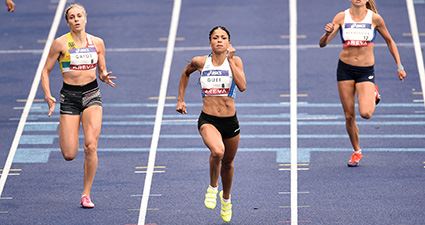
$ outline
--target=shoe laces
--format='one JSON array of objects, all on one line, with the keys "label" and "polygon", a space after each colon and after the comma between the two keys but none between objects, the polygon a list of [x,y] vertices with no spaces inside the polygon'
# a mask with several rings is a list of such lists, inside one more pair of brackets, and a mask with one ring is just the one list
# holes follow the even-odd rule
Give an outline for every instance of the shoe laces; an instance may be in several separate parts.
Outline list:
[{"label": "shoe laces", "polygon": [[362,153],[360,152],[358,152],[360,153],[354,152],[351,157],[350,161],[353,162],[358,162],[360,161],[362,157]]}]

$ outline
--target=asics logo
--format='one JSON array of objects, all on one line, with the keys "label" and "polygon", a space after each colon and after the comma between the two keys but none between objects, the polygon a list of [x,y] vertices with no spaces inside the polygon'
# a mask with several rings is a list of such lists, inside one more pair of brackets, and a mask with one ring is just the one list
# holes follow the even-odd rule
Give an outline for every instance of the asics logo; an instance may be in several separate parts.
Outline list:
[{"label": "asics logo", "polygon": [[375,77],[372,75],[367,78],[369,79],[373,79]]}]

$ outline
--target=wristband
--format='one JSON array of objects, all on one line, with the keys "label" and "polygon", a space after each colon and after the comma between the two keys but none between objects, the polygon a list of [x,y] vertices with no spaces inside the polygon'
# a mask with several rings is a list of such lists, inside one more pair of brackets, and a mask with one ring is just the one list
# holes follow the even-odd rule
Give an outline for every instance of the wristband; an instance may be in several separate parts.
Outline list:
[{"label": "wristband", "polygon": [[402,64],[398,64],[397,67],[397,71],[399,72],[404,71],[404,68]]}]

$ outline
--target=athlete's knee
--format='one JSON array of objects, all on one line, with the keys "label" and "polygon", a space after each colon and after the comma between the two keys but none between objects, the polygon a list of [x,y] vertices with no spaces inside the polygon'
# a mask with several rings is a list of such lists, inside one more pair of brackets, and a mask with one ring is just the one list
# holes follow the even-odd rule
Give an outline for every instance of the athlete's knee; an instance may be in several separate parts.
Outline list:
[{"label": "athlete's knee", "polygon": [[225,170],[229,170],[233,168],[234,166],[233,159],[231,160],[222,160],[222,168]]},{"label": "athlete's knee", "polygon": [[218,147],[219,146],[210,148],[211,152],[211,157],[216,160],[222,160],[224,156],[224,148]]},{"label": "athlete's knee", "polygon": [[373,112],[371,111],[367,111],[363,112],[360,112],[360,116],[364,119],[368,119],[372,118]]},{"label": "athlete's knee", "polygon": [[94,142],[86,142],[84,145],[84,150],[86,154],[95,154],[97,151],[97,143],[93,141]]},{"label": "athlete's knee", "polygon": [[73,152],[78,152],[76,151],[67,151],[63,149],[62,148],[62,152],[63,158],[67,161],[71,161],[75,159],[77,154]]},{"label": "athlete's knee", "polygon": [[355,115],[354,115],[350,113],[346,113],[345,115],[345,119],[347,124],[350,124],[355,122]]}]

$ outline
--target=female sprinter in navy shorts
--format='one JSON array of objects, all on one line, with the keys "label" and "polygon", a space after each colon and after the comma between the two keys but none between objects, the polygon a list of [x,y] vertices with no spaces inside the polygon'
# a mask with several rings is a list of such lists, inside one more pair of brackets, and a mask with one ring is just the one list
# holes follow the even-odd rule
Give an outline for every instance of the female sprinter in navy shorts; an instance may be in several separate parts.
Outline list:
[{"label": "female sprinter in navy shorts", "polygon": [[94,205],[90,197],[90,193],[97,168],[98,162],[97,152],[98,140],[101,131],[102,117],[102,107],[101,94],[96,79],[96,68],[99,69],[99,79],[114,88],[115,84],[113,81],[114,77],[107,71],[105,59],[105,47],[102,39],[86,33],[85,29],[87,20],[87,15],[83,6],[79,4],[71,4],[65,11],[65,18],[71,31],[53,41],[45,66],[41,76],[42,86],[49,109],[48,115],[50,116],[54,111],[56,100],[51,94],[49,76],[54,66],[56,60],[58,60],[63,79],[63,86],[60,92],[60,115],[59,138],[61,151],[65,160],[69,161],[74,159],[78,153],[79,141],[79,129],[81,120],[84,133],[84,151],[85,155],[84,166],[84,186],[80,203],[83,208],[93,208]]},{"label": "female sprinter in navy shorts", "polygon": [[346,129],[354,150],[347,166],[354,167],[358,166],[362,156],[361,149],[359,143],[359,132],[355,118],[355,95],[357,94],[359,110],[361,117],[365,119],[370,119],[374,113],[376,104],[379,102],[380,98],[375,81],[374,66],[375,62],[374,53],[374,46],[373,42],[377,31],[379,32],[386,42],[389,49],[396,63],[398,77],[401,81],[407,76],[402,65],[397,47],[388,30],[382,17],[377,13],[377,9],[374,0],[351,0],[351,8],[337,14],[331,23],[326,24],[325,29],[325,33],[320,40],[320,47],[325,47],[336,35],[339,30],[343,43],[342,51],[340,52],[337,73],[338,89],[345,116],[346,124]]},{"label": "female sprinter in navy shorts", "polygon": [[209,34],[210,45],[212,51],[209,55],[193,57],[190,63],[184,69],[180,80],[177,104],[176,109],[178,113],[187,114],[184,98],[186,88],[191,74],[196,71],[200,71],[200,76],[199,80],[203,99],[203,108],[198,120],[198,126],[199,132],[205,144],[211,152],[209,160],[210,168],[210,184],[206,191],[204,203],[207,208],[212,209],[216,208],[216,201],[218,190],[219,177],[221,173],[223,189],[220,193],[221,205],[221,216],[224,222],[229,222],[232,218],[231,189],[234,168],[233,163],[237,150],[240,137],[239,132],[239,124],[236,116],[235,99],[236,86],[242,93],[246,88],[246,81],[241,58],[235,55],[235,51],[230,42],[230,33],[225,27],[217,26],[212,29]]}]

